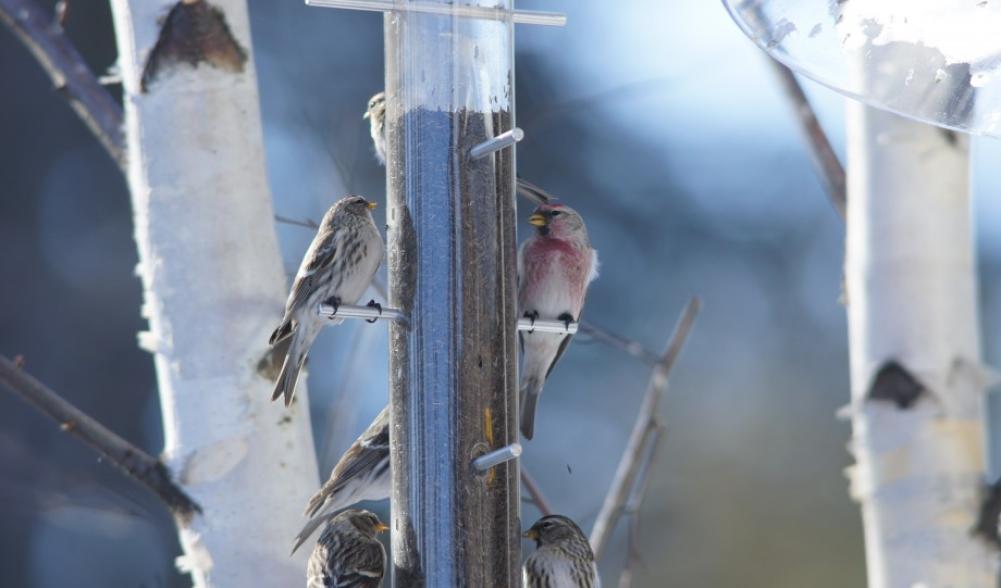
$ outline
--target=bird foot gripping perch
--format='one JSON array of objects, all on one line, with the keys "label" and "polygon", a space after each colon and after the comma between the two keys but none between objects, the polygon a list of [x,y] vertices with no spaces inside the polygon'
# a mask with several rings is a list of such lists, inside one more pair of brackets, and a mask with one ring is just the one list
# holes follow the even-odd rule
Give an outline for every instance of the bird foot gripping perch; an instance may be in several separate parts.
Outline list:
[{"label": "bird foot gripping perch", "polygon": [[317,311],[320,316],[330,319],[362,319],[369,323],[373,323],[382,320],[407,322],[407,317],[400,309],[384,307],[372,299],[366,306],[341,304],[337,306],[326,303],[321,303]]},{"label": "bird foot gripping perch", "polygon": [[527,316],[519,319],[517,327],[519,331],[547,333],[568,334],[572,335],[577,333],[579,328],[579,323],[571,319],[566,321],[566,317],[562,317],[556,320],[545,320]]}]

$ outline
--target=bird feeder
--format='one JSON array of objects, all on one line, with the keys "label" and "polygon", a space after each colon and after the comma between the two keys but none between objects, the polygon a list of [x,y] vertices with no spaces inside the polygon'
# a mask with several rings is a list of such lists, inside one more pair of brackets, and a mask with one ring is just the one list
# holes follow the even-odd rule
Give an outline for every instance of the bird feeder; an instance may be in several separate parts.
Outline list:
[{"label": "bird feeder", "polygon": [[974,134],[1001,136],[1001,16],[1001,2],[979,0],[723,0],[741,30],[770,55],[797,72],[858,101],[924,122]]}]

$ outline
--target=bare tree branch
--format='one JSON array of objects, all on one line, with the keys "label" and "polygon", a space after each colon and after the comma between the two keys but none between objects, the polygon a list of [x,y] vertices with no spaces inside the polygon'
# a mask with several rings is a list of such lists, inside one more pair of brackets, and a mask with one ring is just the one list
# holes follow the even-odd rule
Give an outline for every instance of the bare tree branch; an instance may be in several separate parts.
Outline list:
[{"label": "bare tree branch", "polygon": [[631,588],[635,567],[640,563],[639,519],[638,513],[644,499],[649,483],[649,474],[658,451],[663,433],[663,427],[653,419],[647,432],[640,464],[633,487],[624,506],[623,515],[628,516],[629,534],[627,540],[627,560],[619,579],[619,588]]},{"label": "bare tree branch", "polygon": [[643,502],[649,481],[649,474],[659,449],[664,430],[662,425],[654,417],[651,421],[644,440],[642,455],[633,486],[624,506],[624,514],[630,514],[637,513]]},{"label": "bare tree branch", "polygon": [[315,230],[318,228],[318,224],[310,219],[302,220],[295,219],[276,214],[274,216],[276,221],[283,224],[287,224]]},{"label": "bare tree branch", "polygon": [[126,164],[126,151],[123,130],[123,115],[121,107],[98,81],[74,46],[66,36],[59,21],[60,17],[44,10],[33,0],[0,0],[0,19],[25,44],[48,75],[56,88],[68,101],[70,105],[102,144],[124,173]]},{"label": "bare tree branch", "polygon": [[533,503],[544,517],[555,513],[535,480],[522,465],[521,468],[521,480],[524,486],[531,498]]},{"label": "bare tree branch", "polygon": [[847,202],[845,171],[822,127],[800,84],[795,75],[788,67],[774,59],[769,59],[773,66],[781,82],[783,88],[792,106],[798,123],[804,137],[809,145],[812,162],[825,187],[832,204],[841,217],[845,219]]},{"label": "bare tree branch", "polygon": [[640,343],[634,340],[613,333],[591,323],[581,321],[579,328],[579,332],[585,334],[594,340],[624,352],[633,357],[638,359],[651,367],[656,365],[660,358]]},{"label": "bare tree branch", "polygon": [[590,540],[596,559],[599,559],[618,520],[623,513],[626,503],[633,491],[635,481],[643,463],[645,442],[648,432],[655,423],[657,404],[667,386],[667,378],[689,334],[700,307],[700,301],[694,297],[684,308],[663,354],[653,369],[646,394],[642,402],[631,434],[606,497],[592,529]]},{"label": "bare tree branch", "polygon": [[157,459],[117,435],[55,393],[22,369],[18,363],[0,355],[0,383],[20,396],[39,410],[57,422],[62,430],[75,436],[99,452],[128,475],[145,486],[159,497],[177,518],[185,521],[201,509],[173,480],[165,466]]}]

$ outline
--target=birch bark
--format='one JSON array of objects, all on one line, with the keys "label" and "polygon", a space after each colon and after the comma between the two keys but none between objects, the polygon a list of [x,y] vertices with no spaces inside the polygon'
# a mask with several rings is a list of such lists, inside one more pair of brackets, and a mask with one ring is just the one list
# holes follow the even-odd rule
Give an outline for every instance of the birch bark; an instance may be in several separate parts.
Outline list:
[{"label": "birch bark", "polygon": [[307,549],[296,560],[288,557],[290,542],[301,522],[301,507],[319,482],[304,386],[298,387],[297,402],[288,410],[270,402],[271,383],[254,372],[280,313],[286,292],[265,168],[257,90],[245,0],[187,1],[175,4],[161,0],[112,0],[124,87],[128,169],[144,298],[143,315],[149,319],[149,331],[140,335],[140,343],[154,354],[164,423],[166,463],[187,492],[201,505],[204,512],[179,526],[183,554],[177,565],[192,574],[195,586],[302,586]]},{"label": "birch bark", "polygon": [[852,471],[853,495],[862,505],[869,584],[871,588],[996,586],[996,553],[971,535],[985,474],[984,433],[984,386],[978,327],[977,292],[970,206],[968,141],[965,137],[851,102],[847,114],[848,209],[846,270],[852,394],[853,452],[858,462]]}]

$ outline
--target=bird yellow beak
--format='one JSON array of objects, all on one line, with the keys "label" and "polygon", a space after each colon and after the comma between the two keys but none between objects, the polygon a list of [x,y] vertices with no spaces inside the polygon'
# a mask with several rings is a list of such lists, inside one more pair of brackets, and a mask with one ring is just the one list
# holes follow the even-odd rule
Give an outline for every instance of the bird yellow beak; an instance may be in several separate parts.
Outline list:
[{"label": "bird yellow beak", "polygon": [[546,226],[548,223],[548,219],[543,215],[538,213],[534,213],[529,217],[528,222],[532,225],[538,227]]},{"label": "bird yellow beak", "polygon": [[377,532],[383,532],[388,531],[390,527],[384,523],[380,522],[378,526],[376,526],[376,528]]},{"label": "bird yellow beak", "polygon": [[534,540],[538,539],[538,535],[539,536],[537,531],[533,529],[529,529],[529,530],[525,532],[522,536],[526,538]]},{"label": "bird yellow beak", "polygon": [[363,120],[365,119],[369,119],[370,117],[370,112],[368,111],[367,110],[363,116]]},{"label": "bird yellow beak", "polygon": [[370,210],[377,208],[378,204],[375,202],[368,202],[367,207]]}]

